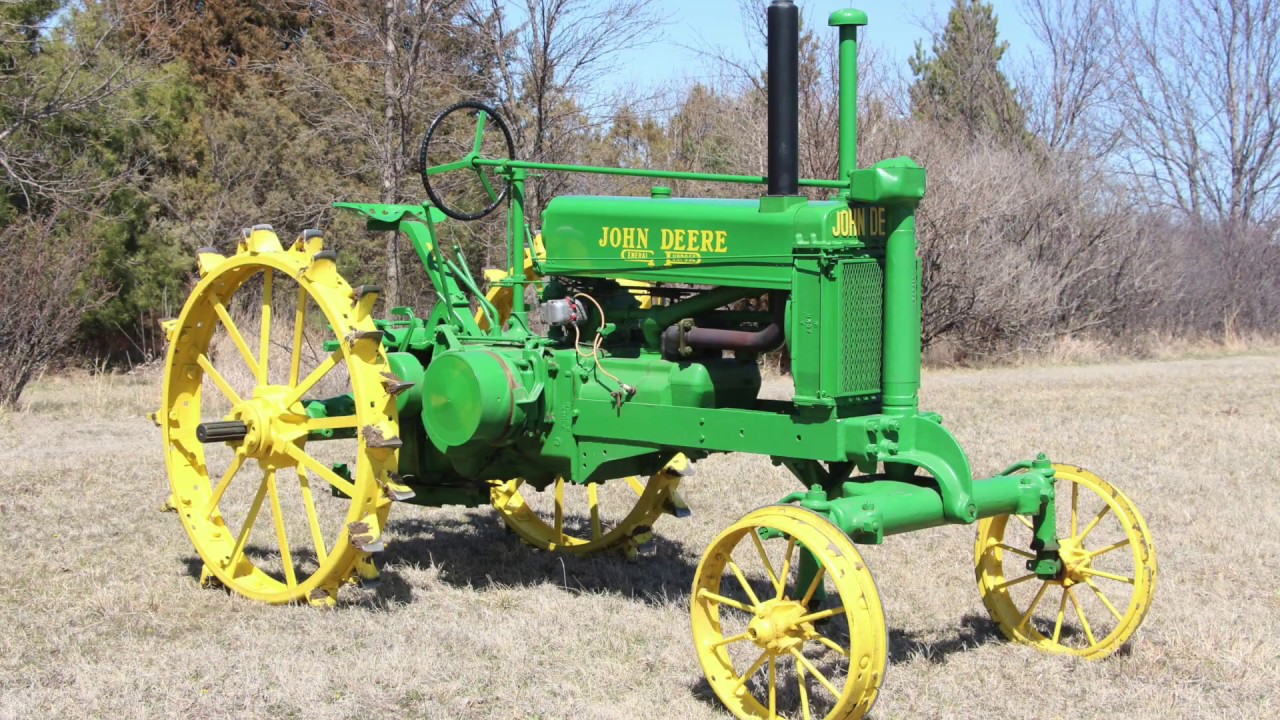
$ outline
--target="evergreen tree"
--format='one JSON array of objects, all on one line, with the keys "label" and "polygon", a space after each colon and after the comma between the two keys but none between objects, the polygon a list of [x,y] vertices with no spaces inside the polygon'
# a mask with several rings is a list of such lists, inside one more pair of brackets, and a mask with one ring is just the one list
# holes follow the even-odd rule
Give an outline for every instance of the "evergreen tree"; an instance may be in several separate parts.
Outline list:
[{"label": "evergreen tree", "polygon": [[910,90],[912,112],[918,118],[938,124],[958,126],[972,136],[989,136],[1013,142],[1025,142],[1027,138],[1025,113],[1019,103],[1014,89],[998,66],[1009,45],[999,40],[997,19],[990,4],[979,0],[954,0],[943,33],[934,36],[931,55],[926,55],[923,44],[918,41],[915,56],[908,61],[916,79]]}]

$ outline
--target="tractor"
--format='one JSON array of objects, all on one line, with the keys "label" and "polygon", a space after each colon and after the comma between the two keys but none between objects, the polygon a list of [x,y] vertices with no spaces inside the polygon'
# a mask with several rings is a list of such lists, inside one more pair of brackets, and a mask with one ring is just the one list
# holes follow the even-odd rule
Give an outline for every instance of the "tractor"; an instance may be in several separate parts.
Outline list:
[{"label": "tractor", "polygon": [[[482,102],[464,102],[443,111],[427,131],[419,159],[427,200],[415,205],[337,203],[373,230],[398,234],[412,244],[437,299],[431,308],[396,307],[378,317],[379,287],[347,284],[321,231],[305,230],[286,246],[268,224],[246,229],[234,253],[198,250],[199,282],[169,330],[160,424],[170,484],[166,507],[178,515],[204,566],[200,581],[263,602],[332,606],[347,584],[375,584],[393,505],[489,507],[526,543],[548,552],[643,554],[651,549],[658,520],[690,514],[679,488],[700,461],[719,452],[767,456],[800,482],[795,493],[769,500],[715,537],[695,571],[689,598],[694,646],[708,685],[737,718],[859,718],[871,710],[885,675],[888,639],[881,598],[856,545],[882,543],[891,535],[945,525],[976,525],[975,576],[983,604],[1006,638],[1050,652],[1102,659],[1129,641],[1150,608],[1157,572],[1154,544],[1142,516],[1125,494],[1086,470],[1036,455],[987,478],[974,478],[966,453],[938,414],[920,409],[922,284],[914,214],[925,196],[926,171],[906,157],[857,167],[857,54],[865,12],[841,8],[828,21],[839,35],[839,176],[804,180],[798,173],[799,10],[790,0],[768,5],[768,175],[754,176],[552,164],[518,160],[507,121]],[[639,197],[558,196],[538,218],[527,217],[526,185],[538,173],[576,173],[690,183],[730,183],[755,189],[742,199],[682,198],[661,184]],[[504,211],[506,266],[476,277],[445,230]],[[790,357],[790,398],[762,398],[761,358],[784,349]],[[454,189],[461,177],[471,188],[462,203]],[[447,127],[466,122],[463,143]]]}]

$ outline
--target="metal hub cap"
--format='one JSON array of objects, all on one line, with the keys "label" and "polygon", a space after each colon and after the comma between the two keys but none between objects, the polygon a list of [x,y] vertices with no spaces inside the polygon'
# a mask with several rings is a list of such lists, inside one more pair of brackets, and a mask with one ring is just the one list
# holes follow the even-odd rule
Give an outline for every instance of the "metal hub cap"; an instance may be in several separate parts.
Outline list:
[{"label": "metal hub cap", "polygon": [[754,617],[750,622],[746,631],[749,638],[758,646],[775,654],[787,653],[792,648],[803,644],[814,628],[810,622],[797,623],[808,613],[805,606],[797,601],[784,599],[780,600],[775,599],[764,602],[757,606]]}]

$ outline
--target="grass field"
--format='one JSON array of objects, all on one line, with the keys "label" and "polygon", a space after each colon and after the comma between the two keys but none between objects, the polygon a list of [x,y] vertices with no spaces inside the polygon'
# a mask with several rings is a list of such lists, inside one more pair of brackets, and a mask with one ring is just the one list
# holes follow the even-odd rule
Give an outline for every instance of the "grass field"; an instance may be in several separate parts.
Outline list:
[{"label": "grass field", "polygon": [[[689,639],[688,596],[694,565],[713,536],[742,515],[793,490],[796,483],[764,459],[739,455],[708,459],[683,486],[695,517],[659,523],[658,556],[629,563],[614,557],[575,559],[536,553],[503,530],[491,510],[395,509],[380,590],[346,590],[337,611],[261,606],[196,586],[200,564],[175,517],[158,511],[168,493],[158,431],[143,417],[159,400],[154,378],[118,377],[45,381],[30,389],[25,409],[0,416],[0,718],[190,717],[373,718],[727,718],[703,680]],[[926,374],[922,405],[942,413],[983,476],[1040,450],[1088,468],[1125,490],[1145,515],[1157,542],[1161,573],[1153,610],[1127,650],[1099,664],[1047,656],[1005,642],[984,614],[973,579],[973,528],[945,528],[899,537],[864,552],[883,597],[890,634],[890,665],[874,718],[1273,718],[1280,714],[1280,435],[1280,354],[1166,362]]]}]

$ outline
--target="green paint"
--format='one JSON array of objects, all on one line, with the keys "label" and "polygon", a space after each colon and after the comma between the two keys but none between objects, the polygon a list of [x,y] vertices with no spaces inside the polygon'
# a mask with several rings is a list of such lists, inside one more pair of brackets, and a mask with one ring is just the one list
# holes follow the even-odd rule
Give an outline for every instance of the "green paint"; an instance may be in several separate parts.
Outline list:
[{"label": "green paint", "polygon": [[[797,476],[807,489],[783,499],[826,515],[858,542],[880,542],[888,535],[1008,513],[1035,517],[1037,572],[1047,578],[1058,571],[1052,468],[1044,457],[1020,463],[999,476],[974,480],[965,452],[937,415],[919,410],[921,305],[915,212],[925,193],[926,171],[905,157],[857,168],[857,32],[868,20],[859,10],[839,10],[829,19],[840,35],[840,178],[802,181],[801,186],[837,190],[834,200],[750,197],[736,200],[672,198],[669,188],[655,187],[648,197],[559,197],[551,201],[539,223],[546,252],[537,282],[524,276],[530,241],[524,210],[528,172],[563,172],[762,185],[764,177],[491,160],[479,156],[486,118],[480,116],[473,152],[456,162],[426,170],[430,174],[491,169],[509,185],[506,245],[512,312],[503,324],[459,255],[441,248],[437,228],[444,215],[429,206],[339,204],[365,217],[370,230],[405,232],[440,300],[426,319],[403,307],[379,322],[393,372],[416,385],[398,397],[404,442],[399,472],[424,504],[482,504],[489,482],[519,476],[538,489],[560,476],[581,484],[655,472],[678,452],[697,460],[714,453],[746,452],[769,456]],[[757,350],[747,349],[751,334],[780,332],[791,352],[795,396],[789,401],[762,400]],[[577,327],[552,327],[542,335],[531,332],[524,290],[536,282],[544,303],[575,300],[586,310]],[[734,330],[743,349],[698,350],[685,339]],[[817,570],[806,550],[798,568],[803,582]],[[773,308],[728,306],[768,295]],[[660,291],[625,286],[619,281],[656,283]],[[493,319],[483,331],[473,317],[478,309]],[[308,405],[321,411],[335,401]]]}]

